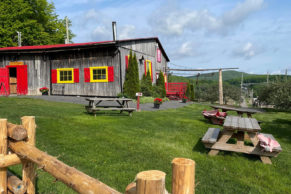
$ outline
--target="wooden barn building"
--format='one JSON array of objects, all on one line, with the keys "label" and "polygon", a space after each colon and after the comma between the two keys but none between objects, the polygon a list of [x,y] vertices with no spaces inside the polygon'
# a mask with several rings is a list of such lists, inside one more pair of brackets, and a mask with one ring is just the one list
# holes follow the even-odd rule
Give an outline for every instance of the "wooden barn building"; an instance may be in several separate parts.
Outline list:
[{"label": "wooden barn building", "polygon": [[137,55],[139,66],[139,74],[140,80],[147,69],[152,77],[152,82],[155,83],[159,72],[161,71],[165,73],[169,59],[158,38],[152,37],[150,38],[143,38],[112,41],[96,42],[69,44],[12,47],[0,48],[0,95],[8,94],[27,95],[41,95],[39,89],[43,87],[48,87],[51,95],[67,95],[90,96],[117,96],[122,91],[130,50]]}]

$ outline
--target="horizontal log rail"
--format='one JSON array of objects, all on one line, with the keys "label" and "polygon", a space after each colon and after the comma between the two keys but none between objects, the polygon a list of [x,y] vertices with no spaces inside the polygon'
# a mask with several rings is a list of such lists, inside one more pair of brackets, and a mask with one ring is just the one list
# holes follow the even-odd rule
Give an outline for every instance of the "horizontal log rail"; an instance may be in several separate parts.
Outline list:
[{"label": "horizontal log rail", "polygon": [[57,179],[61,181],[76,191],[80,193],[86,193],[115,194],[121,193],[111,188],[100,181],[89,176],[79,171],[78,170],[67,165],[55,158],[41,151],[35,147],[24,142],[10,142],[9,145],[10,149],[18,155],[35,163],[45,171],[49,173]]},{"label": "horizontal log rail", "polygon": [[[119,194],[121,193],[98,180],[91,177],[76,169],[65,164],[54,157],[49,155],[35,147],[35,132],[36,126],[35,121],[35,117],[31,116],[25,116],[21,118],[22,122],[22,125],[17,125],[7,122],[7,119],[0,119],[0,193],[29,194],[35,194],[36,165],[77,192],[87,194]],[[195,194],[195,162],[189,159],[175,158],[172,163],[173,175],[172,184],[172,190],[173,194]],[[128,194],[169,194],[165,188],[165,179],[166,175],[164,172],[156,170],[149,170],[147,171],[143,171],[137,174],[136,181],[129,184],[126,188],[125,193]],[[22,164],[22,180],[7,170],[7,167]]]},{"label": "horizontal log rail", "polygon": [[15,154],[10,154],[6,155],[0,155],[0,168],[3,168],[15,165],[21,164],[21,159]]},{"label": "horizontal log rail", "polygon": [[7,125],[8,137],[14,140],[18,141],[26,139],[28,137],[27,132],[27,131],[22,125],[18,125],[10,123],[7,123]]}]

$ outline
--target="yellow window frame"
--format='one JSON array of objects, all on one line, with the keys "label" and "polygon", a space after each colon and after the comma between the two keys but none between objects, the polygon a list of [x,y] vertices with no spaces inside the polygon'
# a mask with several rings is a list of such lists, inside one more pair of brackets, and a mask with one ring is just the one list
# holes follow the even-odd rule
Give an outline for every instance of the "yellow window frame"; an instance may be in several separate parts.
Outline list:
[{"label": "yellow window frame", "polygon": [[[151,60],[146,60],[146,63],[148,70],[149,68],[150,76],[152,76],[152,64]],[[148,64],[149,64],[149,65],[148,66]]]},{"label": "yellow window frame", "polygon": [[[90,67],[90,82],[108,82],[108,66],[100,66],[98,67]],[[106,78],[104,79],[95,79],[94,81],[93,76],[93,70],[97,70],[95,69],[105,69],[106,71]]]},{"label": "yellow window frame", "polygon": [[[74,68],[58,68],[57,71],[57,83],[74,83]],[[66,81],[61,81],[60,78],[60,72],[62,71],[71,71],[72,73],[72,80]]]}]

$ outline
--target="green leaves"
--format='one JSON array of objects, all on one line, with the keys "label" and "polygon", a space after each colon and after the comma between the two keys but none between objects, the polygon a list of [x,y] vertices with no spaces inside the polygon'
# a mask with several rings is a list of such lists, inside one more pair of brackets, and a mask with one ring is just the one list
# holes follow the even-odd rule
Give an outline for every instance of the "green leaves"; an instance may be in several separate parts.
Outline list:
[{"label": "green leaves", "polygon": [[[48,0],[2,0],[0,4],[0,46],[3,47],[17,46],[17,31],[22,33],[22,46],[36,45],[55,44],[59,44],[64,43],[66,31],[65,24],[65,20],[59,19],[55,12],[54,4],[46,2]],[[75,37],[70,31],[70,38]],[[69,21],[69,27],[71,24]]]},{"label": "green leaves", "polygon": [[136,54],[132,55],[132,51],[130,51],[128,66],[128,68],[126,72],[125,81],[123,87],[123,91],[125,95],[131,98],[135,98],[135,96],[136,92],[140,92],[139,76],[138,63],[136,58]]}]

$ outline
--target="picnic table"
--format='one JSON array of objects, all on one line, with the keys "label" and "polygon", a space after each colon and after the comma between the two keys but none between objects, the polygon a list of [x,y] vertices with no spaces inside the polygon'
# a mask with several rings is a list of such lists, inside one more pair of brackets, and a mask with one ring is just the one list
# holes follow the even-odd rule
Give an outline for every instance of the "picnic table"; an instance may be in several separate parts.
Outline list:
[{"label": "picnic table", "polygon": [[[120,111],[121,114],[124,111],[128,112],[130,117],[131,115],[132,117],[132,112],[136,110],[136,109],[129,106],[129,102],[132,102],[132,99],[126,98],[100,98],[94,97],[96,98],[86,98],[87,101],[89,101],[89,105],[85,107],[88,113],[93,113],[95,116],[96,118],[96,112],[99,111],[105,111],[109,110],[114,111]],[[108,103],[105,102],[114,102],[109,104]]]},{"label": "picnic table", "polygon": [[[256,119],[252,118],[244,118],[236,116],[227,116],[224,123],[222,132],[219,128],[209,128],[202,140],[206,148],[211,148],[209,155],[217,155],[221,151],[229,151],[250,154],[259,155],[263,163],[271,164],[271,161],[269,157],[275,157],[282,151],[281,147],[274,148],[272,152],[267,151],[263,149],[260,145],[259,140],[257,136],[261,129],[261,128]],[[251,141],[252,145],[245,145],[245,133],[248,135]],[[228,142],[230,138],[234,138],[237,140],[236,144],[232,144]],[[262,134],[274,140],[276,139],[270,134]]]},{"label": "picnic table", "polygon": [[221,109],[223,113],[224,112],[231,111],[236,111],[238,115],[242,117],[245,112],[250,119],[252,116],[252,114],[258,113],[262,112],[260,111],[255,109],[247,108],[234,107],[230,106],[218,105],[211,105],[210,107],[214,108],[216,110]]}]

